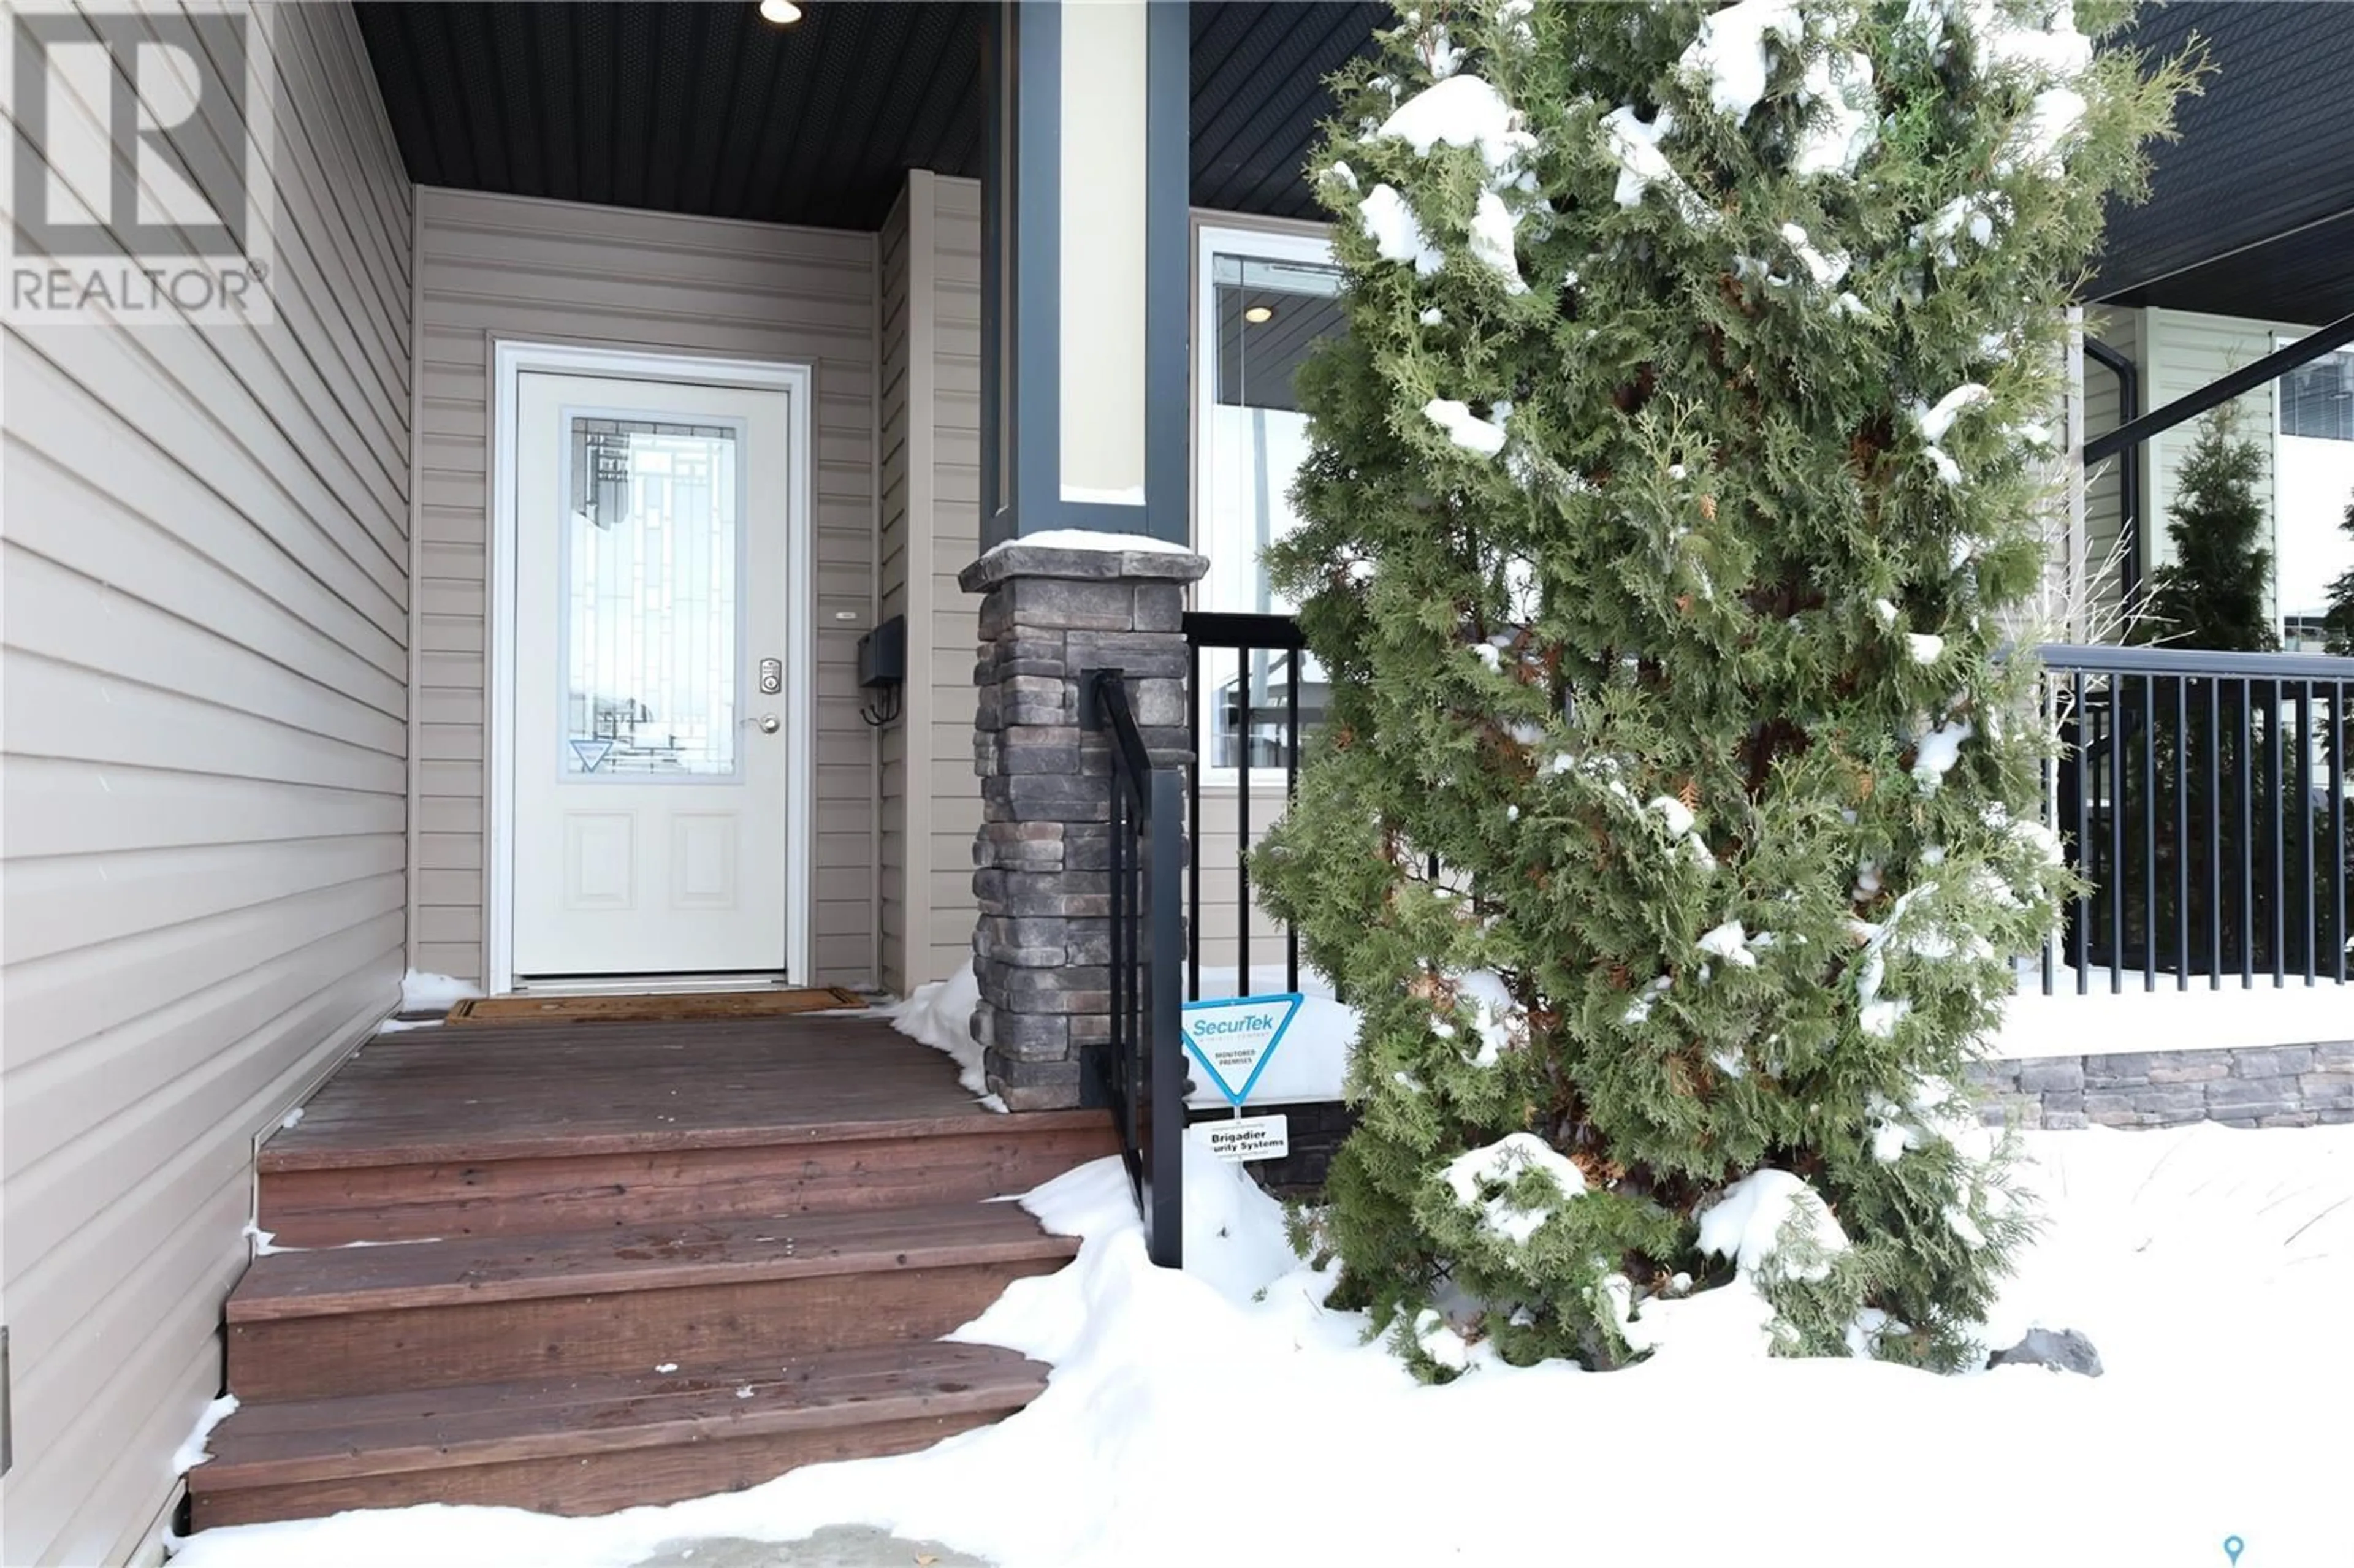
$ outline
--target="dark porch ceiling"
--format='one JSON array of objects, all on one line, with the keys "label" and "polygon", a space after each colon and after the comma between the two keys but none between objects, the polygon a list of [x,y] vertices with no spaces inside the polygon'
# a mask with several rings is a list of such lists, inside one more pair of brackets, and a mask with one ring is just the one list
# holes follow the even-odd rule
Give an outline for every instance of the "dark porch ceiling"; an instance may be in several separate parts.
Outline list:
[{"label": "dark porch ceiling", "polygon": [[[977,176],[982,149],[975,55],[981,6],[938,0],[807,0],[803,21],[781,29],[761,20],[750,2],[534,4],[379,0],[357,7],[377,79],[410,176],[431,185],[775,222],[864,229],[879,227],[908,166]],[[2180,142],[2158,148],[2152,201],[2115,213],[2094,295],[2124,302],[2319,323],[2354,309],[2354,116],[2345,110],[2345,75],[2354,64],[2354,0],[2189,0],[2147,11],[2137,41],[2160,52],[2203,37],[2218,67],[2204,96],[2183,104]],[[1389,9],[1384,5],[1192,0],[1192,199],[1200,207],[1278,217],[1316,216],[1301,171],[1329,106],[1324,79],[1366,43]]]},{"label": "dark porch ceiling", "polygon": [[[938,0],[806,0],[804,19],[785,28],[760,20],[752,3],[487,4],[386,0],[356,7],[376,79],[410,177],[423,184],[755,220],[861,229],[879,228],[909,166],[977,177],[983,154],[976,55],[981,6]],[[1323,79],[1366,42],[1385,7],[1374,4],[1193,4],[1193,200],[1204,206],[1271,216],[1310,216],[1312,197],[1299,175],[1329,103]]]},{"label": "dark porch ceiling", "polygon": [[2354,75],[2354,5],[2345,0],[2188,0],[2144,10],[2132,41],[2156,55],[2178,52],[2193,35],[2205,40],[2215,69],[2202,95],[2180,104],[2179,140],[2156,148],[2151,198],[2145,206],[2113,209],[2095,294],[2120,302],[2319,325],[2354,310],[2354,111],[2349,111],[2349,78]]}]

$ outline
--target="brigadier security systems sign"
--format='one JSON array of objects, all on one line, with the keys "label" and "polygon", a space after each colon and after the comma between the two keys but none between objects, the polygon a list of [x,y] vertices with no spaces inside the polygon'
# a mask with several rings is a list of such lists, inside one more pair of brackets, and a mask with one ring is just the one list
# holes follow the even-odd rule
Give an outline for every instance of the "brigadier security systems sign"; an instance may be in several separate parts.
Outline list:
[{"label": "brigadier security systems sign", "polygon": [[1288,1124],[1282,1116],[1241,1119],[1238,1113],[1302,1003],[1299,993],[1276,995],[1216,1000],[1186,1004],[1181,1012],[1181,1031],[1187,1049],[1238,1115],[1235,1122],[1202,1124],[1192,1130],[1212,1153],[1229,1160],[1278,1157],[1288,1151]]}]

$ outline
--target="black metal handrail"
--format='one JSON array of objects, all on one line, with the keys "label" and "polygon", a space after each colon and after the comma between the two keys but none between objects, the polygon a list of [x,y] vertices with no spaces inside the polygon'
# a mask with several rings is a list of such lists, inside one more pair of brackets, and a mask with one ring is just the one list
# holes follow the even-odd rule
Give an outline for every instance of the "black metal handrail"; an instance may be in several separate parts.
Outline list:
[{"label": "black metal handrail", "polygon": [[[1193,611],[1182,618],[1190,652],[1189,742],[1195,761],[1187,781],[1187,823],[1192,853],[1188,884],[1188,959],[1186,996],[1198,1001],[1203,993],[1202,809],[1204,771],[1225,771],[1218,735],[1204,736],[1204,652],[1210,651],[1235,654],[1234,699],[1217,705],[1215,723],[1234,730],[1236,825],[1236,992],[1252,992],[1251,935],[1252,909],[1248,857],[1252,848],[1253,772],[1260,767],[1281,767],[1287,803],[1296,794],[1303,717],[1302,694],[1305,641],[1297,620],[1286,614]],[[1287,925],[1282,938],[1287,991],[1299,991],[1300,969],[1299,933]],[[1259,764],[1253,757],[1264,729],[1277,760]],[[1273,701],[1277,662],[1281,662],[1281,704]]]},{"label": "black metal handrail", "polygon": [[1182,861],[1179,774],[1152,765],[1119,670],[1089,671],[1084,695],[1090,726],[1108,734],[1111,784],[1108,881],[1109,898],[1109,1039],[1089,1045],[1084,1057],[1087,1100],[1109,1108],[1143,1224],[1149,1256],[1157,1266],[1181,1267],[1185,1073],[1180,1027],[1179,968]]},{"label": "black metal handrail", "polygon": [[2067,907],[2061,934],[2041,954],[2042,991],[2056,991],[2059,955],[2064,953],[2080,995],[2104,969],[2113,993],[2137,968],[2146,991],[2170,975],[2178,991],[2202,978],[2212,991],[2235,970],[2243,989],[2268,973],[2274,985],[2348,980],[2348,908],[2354,868],[2347,831],[2349,742],[2354,742],[2354,660],[2316,655],[2050,644],[2041,648],[2045,710],[2062,744],[2047,779],[2051,821],[2084,888]]}]

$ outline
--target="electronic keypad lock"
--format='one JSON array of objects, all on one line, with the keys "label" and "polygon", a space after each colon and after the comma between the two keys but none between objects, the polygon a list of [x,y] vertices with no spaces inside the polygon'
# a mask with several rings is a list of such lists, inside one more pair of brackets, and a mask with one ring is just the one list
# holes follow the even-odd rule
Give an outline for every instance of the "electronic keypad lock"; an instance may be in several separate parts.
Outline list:
[{"label": "electronic keypad lock", "polygon": [[766,658],[759,661],[758,667],[758,685],[759,692],[765,694],[778,694],[782,691],[783,669],[781,660],[775,658]]}]

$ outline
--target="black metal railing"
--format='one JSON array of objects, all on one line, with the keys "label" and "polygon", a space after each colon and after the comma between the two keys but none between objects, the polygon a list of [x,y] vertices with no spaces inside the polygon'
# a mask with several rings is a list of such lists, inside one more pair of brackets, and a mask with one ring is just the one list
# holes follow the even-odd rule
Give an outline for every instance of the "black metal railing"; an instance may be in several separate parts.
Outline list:
[{"label": "black metal railing", "polygon": [[[1186,997],[1204,998],[1204,834],[1202,813],[1205,779],[1220,800],[1231,789],[1235,810],[1235,975],[1231,994],[1254,993],[1253,910],[1248,857],[1254,842],[1255,779],[1279,772],[1287,803],[1296,792],[1303,726],[1320,721],[1324,705],[1323,682],[1308,657],[1298,620],[1288,615],[1196,611],[1182,617],[1190,653],[1189,742],[1195,762],[1185,778],[1188,837]],[[1300,949],[1298,931],[1286,925],[1277,941],[1283,958],[1283,991],[1299,990]]]},{"label": "black metal railing", "polygon": [[2076,991],[2121,991],[2136,970],[2142,989],[2237,983],[2348,980],[2348,906],[2354,865],[2348,841],[2349,746],[2354,736],[2354,659],[2300,654],[2211,652],[2179,649],[2049,645],[2041,649],[2047,711],[2062,744],[2050,778],[2051,821],[2084,889],[2068,906],[2061,933],[2041,956],[2042,990],[2055,991],[2063,963]]},{"label": "black metal railing", "polygon": [[1110,1109],[1154,1264],[1182,1267],[1182,1209],[1185,1072],[1180,1026],[1181,879],[1183,858],[1179,774],[1151,764],[1120,671],[1090,671],[1084,700],[1089,726],[1108,736],[1111,785],[1108,877],[1110,925],[1108,962],[1109,1039],[1090,1045],[1084,1057],[1087,1100]]}]

